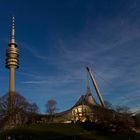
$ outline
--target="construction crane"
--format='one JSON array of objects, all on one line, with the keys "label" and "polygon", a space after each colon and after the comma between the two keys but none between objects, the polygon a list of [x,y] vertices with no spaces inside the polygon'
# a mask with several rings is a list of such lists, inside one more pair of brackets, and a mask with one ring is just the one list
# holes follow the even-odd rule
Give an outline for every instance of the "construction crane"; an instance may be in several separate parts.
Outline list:
[{"label": "construction crane", "polygon": [[87,70],[91,79],[91,80],[96,91],[98,97],[100,101],[102,107],[105,108],[106,108],[106,106],[101,94],[98,87],[95,79],[92,73],[90,68],[88,67],[87,66]]}]

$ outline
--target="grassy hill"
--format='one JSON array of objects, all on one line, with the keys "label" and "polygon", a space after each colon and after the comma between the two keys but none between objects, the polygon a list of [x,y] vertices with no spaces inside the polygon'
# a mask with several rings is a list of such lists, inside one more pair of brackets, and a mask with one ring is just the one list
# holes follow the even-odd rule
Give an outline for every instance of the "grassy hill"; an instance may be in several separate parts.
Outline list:
[{"label": "grassy hill", "polygon": [[140,140],[140,135],[136,134],[120,134],[106,133],[94,131],[87,131],[83,129],[82,125],[78,124],[38,124],[36,125],[26,126],[13,129],[4,131],[0,133],[0,140],[6,140],[9,136],[13,139],[14,137],[14,140],[80,140],[78,139],[83,140]]}]

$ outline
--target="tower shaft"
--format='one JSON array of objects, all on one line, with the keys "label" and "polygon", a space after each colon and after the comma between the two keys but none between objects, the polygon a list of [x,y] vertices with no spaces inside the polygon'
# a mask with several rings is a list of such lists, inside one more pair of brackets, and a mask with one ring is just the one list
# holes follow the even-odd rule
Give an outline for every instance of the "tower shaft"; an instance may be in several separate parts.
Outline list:
[{"label": "tower shaft", "polygon": [[15,68],[13,67],[10,68],[10,73],[9,86],[9,92],[14,92],[15,90]]}]

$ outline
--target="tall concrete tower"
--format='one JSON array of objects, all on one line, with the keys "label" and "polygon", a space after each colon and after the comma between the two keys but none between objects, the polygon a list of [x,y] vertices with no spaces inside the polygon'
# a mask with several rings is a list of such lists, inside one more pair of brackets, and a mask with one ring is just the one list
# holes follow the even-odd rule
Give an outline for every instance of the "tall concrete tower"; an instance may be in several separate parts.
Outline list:
[{"label": "tall concrete tower", "polygon": [[9,96],[10,106],[12,107],[14,97],[15,87],[15,69],[19,68],[19,55],[16,42],[15,41],[15,28],[14,21],[14,17],[12,17],[12,29],[11,36],[11,40],[9,44],[9,46],[6,51],[6,69],[7,67],[10,71],[9,82]]}]

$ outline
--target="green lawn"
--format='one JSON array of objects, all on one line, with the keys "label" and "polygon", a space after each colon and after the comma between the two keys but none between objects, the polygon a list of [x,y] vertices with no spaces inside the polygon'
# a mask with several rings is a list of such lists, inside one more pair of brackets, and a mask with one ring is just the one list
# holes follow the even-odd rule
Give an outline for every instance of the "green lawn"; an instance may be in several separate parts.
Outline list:
[{"label": "green lawn", "polygon": [[40,124],[36,125],[26,126],[10,130],[4,131],[0,133],[0,140],[6,140],[8,136],[10,136],[16,140],[60,140],[82,140],[140,140],[140,135],[132,134],[108,134],[95,131],[86,131],[80,126],[82,125],[68,124]]}]

